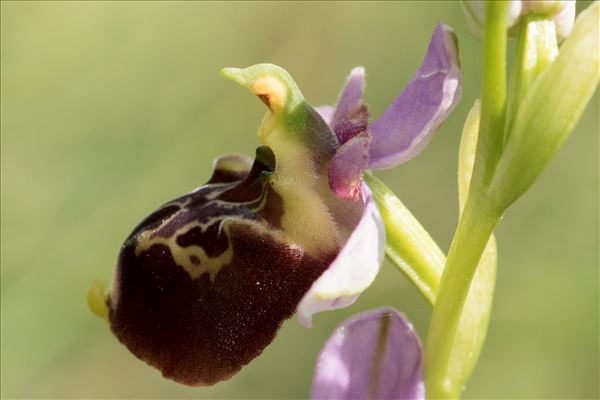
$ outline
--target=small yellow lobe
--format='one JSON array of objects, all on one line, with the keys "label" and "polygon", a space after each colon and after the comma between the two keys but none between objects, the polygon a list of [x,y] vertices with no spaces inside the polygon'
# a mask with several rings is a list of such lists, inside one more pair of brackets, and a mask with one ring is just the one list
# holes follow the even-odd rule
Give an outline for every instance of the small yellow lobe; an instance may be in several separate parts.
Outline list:
[{"label": "small yellow lobe", "polygon": [[276,78],[267,76],[259,79],[252,85],[251,90],[253,94],[257,96],[274,112],[281,110],[283,107],[285,99],[286,91],[282,83]]},{"label": "small yellow lobe", "polygon": [[106,302],[106,292],[104,283],[99,280],[94,280],[89,290],[88,289],[87,299],[88,305],[92,312],[107,322],[109,322],[109,309]]}]

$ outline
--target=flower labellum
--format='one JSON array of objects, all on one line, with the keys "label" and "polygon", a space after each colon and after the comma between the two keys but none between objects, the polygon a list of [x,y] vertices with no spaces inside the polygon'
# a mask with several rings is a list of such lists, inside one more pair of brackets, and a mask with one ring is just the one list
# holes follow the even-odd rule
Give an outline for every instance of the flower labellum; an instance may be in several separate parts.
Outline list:
[{"label": "flower labellum", "polygon": [[[415,79],[426,95],[418,94],[412,81],[403,94],[379,120],[389,133],[368,124],[368,112],[362,101],[364,71],[359,69],[345,89],[330,119],[326,120],[306,102],[295,82],[286,71],[272,64],[260,64],[243,69],[225,68],[221,74],[247,88],[268,107],[258,131],[260,143],[254,161],[242,155],[229,155],[217,159],[211,179],[204,185],[159,207],[134,229],[121,247],[111,292],[106,296],[100,283],[93,283],[87,301],[95,313],[108,321],[114,334],[135,355],[161,371],[165,377],[187,385],[210,385],[229,378],[254,358],[273,340],[281,324],[297,311],[301,322],[310,327],[313,313],[348,306],[373,282],[383,257],[385,230],[368,186],[362,181],[362,173],[382,160],[382,167],[389,167],[417,153],[456,103],[460,94],[457,54],[453,33],[441,24],[435,31],[425,60]],[[401,131],[393,130],[393,122],[406,113],[408,103],[417,104],[422,113],[418,125],[411,119]],[[370,146],[397,134],[403,135],[386,153],[383,146]]]},{"label": "flower labellum", "polygon": [[311,398],[315,400],[390,399],[407,399],[416,400],[425,398],[425,389],[423,379],[423,365],[421,344],[410,322],[401,314],[393,308],[382,308],[358,314],[343,322],[334,332],[322,349],[318,357],[313,379]]},{"label": "flower labellum", "polygon": [[228,378],[260,353],[273,339],[282,322],[293,314],[301,298],[337,255],[341,239],[335,222],[318,189],[327,164],[336,142],[318,115],[307,107],[288,75],[274,66],[258,66],[253,69],[226,72],[229,76],[250,86],[269,106],[270,110],[258,134],[266,145],[258,148],[254,162],[242,156],[225,156],[216,162],[213,175],[207,184],[160,207],[136,227],[121,247],[113,288],[108,298],[110,326],[113,332],[135,355],[162,371],[165,377],[190,385],[208,385]]}]

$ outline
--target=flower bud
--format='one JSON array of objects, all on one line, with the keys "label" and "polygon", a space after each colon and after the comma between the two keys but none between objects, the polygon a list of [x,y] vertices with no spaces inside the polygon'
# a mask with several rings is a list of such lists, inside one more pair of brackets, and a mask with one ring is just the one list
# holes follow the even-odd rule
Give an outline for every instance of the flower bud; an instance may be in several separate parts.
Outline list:
[{"label": "flower bud", "polygon": [[551,17],[555,24],[557,37],[559,41],[567,37],[571,31],[575,20],[575,0],[524,0],[523,5],[522,14],[533,14]]},{"label": "flower bud", "polygon": [[[486,16],[486,5],[487,1],[474,1],[464,0],[460,2],[467,24],[471,32],[477,40],[482,40]],[[522,2],[519,0],[510,0],[509,8],[507,16],[507,29],[512,28],[518,21],[521,15],[522,9]]]},{"label": "flower bud", "polygon": [[[570,32],[573,26],[575,15],[575,0],[511,0],[509,6],[507,21],[507,28],[510,29],[515,26],[521,17],[527,14],[532,14],[544,16],[552,18],[556,25],[556,31],[558,40],[564,39]],[[483,37],[483,30],[485,23],[485,15],[486,1],[461,1],[461,5],[469,28],[474,36],[480,41]],[[512,36],[515,30],[513,29],[508,32]]]},{"label": "flower bud", "polygon": [[557,38],[560,41],[566,38],[571,32],[574,24],[576,11],[575,6],[575,1],[568,1],[564,8],[556,15],[555,15],[553,19],[555,23]]},{"label": "flower bud", "polygon": [[539,14],[551,16],[554,16],[564,10],[568,3],[575,3],[575,1],[555,0],[523,0],[523,5],[522,10],[524,14],[530,12],[535,14]]}]

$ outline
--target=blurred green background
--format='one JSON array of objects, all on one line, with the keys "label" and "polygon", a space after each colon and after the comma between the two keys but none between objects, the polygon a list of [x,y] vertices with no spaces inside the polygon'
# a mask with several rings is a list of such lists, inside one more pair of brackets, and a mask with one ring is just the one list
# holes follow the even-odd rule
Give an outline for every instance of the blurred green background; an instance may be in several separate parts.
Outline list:
[{"label": "blurred green background", "polygon": [[[163,379],[159,373],[133,357],[110,333],[106,325],[88,311],[85,299],[90,282],[97,277],[110,284],[118,247],[136,223],[158,205],[203,183],[210,174],[212,159],[223,153],[235,151],[252,154],[258,142],[254,133],[265,110],[248,92],[219,76],[220,67],[272,62],[289,69],[312,104],[333,103],[349,69],[363,64],[369,72],[366,99],[376,117],[402,89],[422,60],[431,32],[441,19],[453,27],[459,37],[464,75],[464,94],[460,106],[422,155],[397,169],[380,174],[446,250],[457,220],[456,169],[459,134],[468,109],[479,93],[481,44],[470,37],[456,2],[349,3],[72,2],[1,2],[2,95],[1,358],[2,398],[307,398],[316,354],[335,326],[350,314],[386,303],[406,312],[424,338],[431,309],[400,273],[386,262],[375,284],[349,309],[317,316],[315,327],[307,331],[294,318],[286,323],[272,346],[231,380],[209,388],[187,388]],[[498,229],[499,267],[495,304],[486,348],[464,395],[469,398],[598,398],[598,315],[598,97],[597,93],[575,132],[532,190],[510,210]]]}]

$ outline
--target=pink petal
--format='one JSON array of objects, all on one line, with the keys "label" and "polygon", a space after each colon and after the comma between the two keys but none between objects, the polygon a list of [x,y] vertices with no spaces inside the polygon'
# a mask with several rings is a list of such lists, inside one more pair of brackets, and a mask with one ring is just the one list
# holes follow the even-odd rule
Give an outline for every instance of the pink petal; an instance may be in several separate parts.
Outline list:
[{"label": "pink petal", "polygon": [[340,143],[343,144],[360,133],[366,131],[368,123],[368,111],[362,100],[365,84],[365,70],[361,67],[357,67],[352,70],[338,99],[330,126],[335,133]]},{"label": "pink petal", "polygon": [[330,125],[335,110],[333,106],[329,105],[324,105],[322,106],[318,106],[314,108],[327,124],[328,125]]},{"label": "pink petal", "polygon": [[369,146],[372,136],[365,132],[352,138],[343,144],[338,150],[330,162],[329,171],[329,185],[332,191],[340,198],[345,200],[354,201],[358,200],[361,194],[362,178],[363,172],[368,168],[369,156]]},{"label": "pink petal", "polygon": [[370,151],[370,168],[384,169],[393,167],[414,157],[425,147],[457,104],[461,96],[460,71],[456,38],[450,27],[440,23],[434,31],[426,56],[420,68],[401,94],[383,114],[371,124],[369,129],[373,136]]},{"label": "pink petal", "polygon": [[316,399],[424,399],[425,395],[421,344],[410,322],[401,314],[393,308],[381,308],[356,315],[342,323],[334,332],[320,352],[314,374],[311,398]]}]

